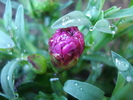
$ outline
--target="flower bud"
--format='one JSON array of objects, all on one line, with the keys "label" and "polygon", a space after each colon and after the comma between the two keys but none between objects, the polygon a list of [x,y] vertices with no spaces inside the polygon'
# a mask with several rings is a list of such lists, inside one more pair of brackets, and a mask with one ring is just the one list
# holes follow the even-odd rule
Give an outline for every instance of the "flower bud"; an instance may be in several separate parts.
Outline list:
[{"label": "flower bud", "polygon": [[81,55],[84,49],[84,38],[82,34],[77,27],[70,27],[66,28],[62,28],[57,30],[56,31],[53,35],[49,40],[49,50],[51,57],[52,62],[55,67],[60,71],[66,70],[69,69],[75,65],[78,59]]},{"label": "flower bud", "polygon": [[31,54],[33,55],[29,55],[27,59],[30,64],[33,66],[31,67],[34,72],[38,74],[42,74],[46,72],[47,68],[47,63],[46,58],[45,58],[42,56],[38,54]]}]

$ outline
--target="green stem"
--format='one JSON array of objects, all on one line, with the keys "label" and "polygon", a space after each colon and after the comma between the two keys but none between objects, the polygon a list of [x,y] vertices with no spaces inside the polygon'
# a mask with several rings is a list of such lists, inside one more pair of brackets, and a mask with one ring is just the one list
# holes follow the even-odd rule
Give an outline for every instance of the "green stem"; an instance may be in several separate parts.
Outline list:
[{"label": "green stem", "polygon": [[117,81],[116,85],[112,94],[112,96],[115,96],[122,87],[123,89],[124,83],[125,85],[125,80],[122,75],[123,74],[118,73]]}]

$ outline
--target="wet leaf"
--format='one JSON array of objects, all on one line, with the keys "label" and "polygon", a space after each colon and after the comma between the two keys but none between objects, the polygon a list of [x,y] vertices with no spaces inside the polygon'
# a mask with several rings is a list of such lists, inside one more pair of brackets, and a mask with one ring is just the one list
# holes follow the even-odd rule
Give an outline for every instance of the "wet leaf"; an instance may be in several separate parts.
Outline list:
[{"label": "wet leaf", "polygon": [[117,30],[118,29],[114,26],[111,26],[109,22],[107,20],[103,19],[101,20],[100,20],[95,24],[94,29],[98,30],[98,31],[111,34],[115,34]]},{"label": "wet leaf", "polygon": [[82,82],[74,80],[69,80],[65,82],[64,87],[64,91],[71,95],[79,100],[103,100],[104,92],[98,88],[88,83],[84,82]]},{"label": "wet leaf", "polygon": [[125,9],[119,10],[111,14],[105,16],[106,19],[110,19],[121,18],[126,17],[133,16],[133,7],[129,7],[131,8],[127,8]]},{"label": "wet leaf", "polygon": [[9,37],[11,36],[9,36],[3,32],[1,30],[0,32],[0,48],[6,49],[9,48],[13,48],[15,46],[14,41]]},{"label": "wet leaf", "polygon": [[116,66],[119,72],[123,75],[124,79],[128,82],[133,82],[133,68],[131,64],[124,58],[118,54],[112,51],[111,54],[112,52],[112,56],[114,63]]},{"label": "wet leaf", "polygon": [[6,2],[5,12],[4,13],[3,19],[4,17],[4,23],[5,27],[7,30],[11,30],[12,16],[12,7],[11,2],[12,1],[8,0]]},{"label": "wet leaf", "polygon": [[17,10],[17,11],[15,19],[15,27],[14,25],[15,32],[15,36],[14,37],[17,43],[17,46],[22,49],[24,49],[25,45],[24,43],[25,37],[24,39],[25,34],[25,30],[24,17],[24,12],[23,7],[24,6],[20,5]]},{"label": "wet leaf", "polygon": [[87,25],[91,25],[91,21],[90,23],[89,19],[87,19],[83,12],[79,11],[74,11],[72,12],[67,14],[62,17],[55,22],[51,27],[52,28],[64,28],[72,26],[76,26]]},{"label": "wet leaf", "polygon": [[13,76],[14,70],[15,70],[18,63],[18,61],[14,60],[9,62],[4,66],[3,70],[2,68],[1,77],[1,83],[2,89],[3,89],[5,94],[7,95],[9,99],[14,98],[16,97],[14,89]]}]

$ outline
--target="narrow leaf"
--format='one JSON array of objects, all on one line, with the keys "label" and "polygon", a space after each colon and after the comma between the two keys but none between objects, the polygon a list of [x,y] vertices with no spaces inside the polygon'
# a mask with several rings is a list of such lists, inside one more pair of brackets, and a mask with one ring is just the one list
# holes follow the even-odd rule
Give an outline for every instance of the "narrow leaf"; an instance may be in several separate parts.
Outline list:
[{"label": "narrow leaf", "polygon": [[103,100],[104,92],[98,88],[88,83],[84,82],[82,82],[74,80],[67,80],[69,81],[65,82],[64,88],[64,92],[65,90],[66,92],[79,100]]},{"label": "narrow leaf", "polygon": [[4,67],[2,70],[1,75],[1,84],[2,88],[7,96],[8,96],[9,99],[14,98],[15,98],[15,94],[13,82],[13,72],[17,64],[17,61],[10,61],[12,62],[8,62]]},{"label": "narrow leaf", "polygon": [[116,53],[112,51],[111,54],[112,52],[112,56],[114,63],[118,69],[118,70],[123,71],[129,70],[127,69],[131,66],[129,62],[124,58]]},{"label": "narrow leaf", "polygon": [[131,64],[124,58],[118,54],[112,51],[111,54],[112,52],[112,56],[114,63],[118,69],[119,72],[123,75],[124,79],[128,82],[133,82],[133,68]]},{"label": "narrow leaf", "polygon": [[116,12],[120,10],[120,6],[118,9],[116,6],[114,6],[105,11],[104,12],[105,16],[104,14],[105,17],[110,15],[111,14]]},{"label": "narrow leaf", "polygon": [[9,48],[13,48],[15,45],[13,41],[8,35],[1,31],[0,32],[0,48],[6,49]]},{"label": "narrow leaf", "polygon": [[62,10],[69,6],[73,3],[73,0],[68,0],[70,1],[66,1],[68,2],[64,4],[63,2],[63,5],[58,9],[61,10]]},{"label": "narrow leaf", "polygon": [[24,21],[24,12],[23,7],[24,6],[20,5],[17,10],[15,21],[15,39],[17,43],[17,45],[19,48],[23,48],[22,47],[24,44],[24,39],[25,31],[24,26],[25,28]]},{"label": "narrow leaf", "polygon": [[7,0],[6,3],[5,11],[4,14],[3,19],[4,17],[4,24],[6,29],[9,30],[11,29],[12,15],[12,6],[10,0]]},{"label": "narrow leaf", "polygon": [[114,66],[113,62],[110,56],[107,55],[101,52],[91,52],[87,55],[84,55],[83,58],[85,60],[87,60],[99,62],[106,64],[110,66]]},{"label": "narrow leaf", "polygon": [[103,19],[101,20],[100,20],[95,24],[94,29],[98,30],[98,31],[111,34],[115,34],[117,30],[118,29],[114,26],[111,26],[109,22],[107,20]]},{"label": "narrow leaf", "polygon": [[86,16],[88,16],[89,17],[91,21],[96,21],[100,13],[102,8],[105,1],[106,0],[89,0],[89,2],[87,8],[85,12]]},{"label": "narrow leaf", "polygon": [[133,16],[133,7],[129,7],[131,8],[123,9],[113,13],[106,16],[105,15],[105,19],[110,19],[121,18],[126,17]]},{"label": "narrow leaf", "polygon": [[59,19],[53,24],[51,28],[64,28],[72,26],[78,26],[85,25],[89,25],[92,23],[88,20],[90,19],[87,19],[83,12],[79,11],[74,11],[72,12],[67,14]]}]

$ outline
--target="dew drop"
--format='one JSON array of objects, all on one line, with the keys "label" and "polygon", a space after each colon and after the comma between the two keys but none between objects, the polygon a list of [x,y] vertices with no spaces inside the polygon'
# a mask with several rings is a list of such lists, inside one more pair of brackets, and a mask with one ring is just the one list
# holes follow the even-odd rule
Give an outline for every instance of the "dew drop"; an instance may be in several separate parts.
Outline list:
[{"label": "dew drop", "polygon": [[13,28],[16,30],[19,28],[16,26]]},{"label": "dew drop", "polygon": [[81,87],[78,88],[82,91],[84,89]]},{"label": "dew drop", "polygon": [[62,20],[62,25],[64,25],[68,24],[72,22],[71,17],[68,15],[64,16],[64,18]]},{"label": "dew drop", "polygon": [[129,67],[130,66],[129,63],[125,62],[121,60],[115,59],[115,63],[119,70],[124,71],[126,71]]},{"label": "dew drop", "polygon": [[81,21],[81,19],[78,19],[78,21]]},{"label": "dew drop", "polygon": [[56,81],[60,80],[58,79],[60,78],[51,78],[50,80],[51,82]]},{"label": "dew drop", "polygon": [[73,84],[76,86],[80,85],[76,82]]},{"label": "dew drop", "polygon": [[111,28],[112,34],[115,34],[117,30],[117,27],[116,26],[112,24],[112,25],[109,26],[110,30]]},{"label": "dew drop", "polygon": [[11,44],[7,44],[7,47],[11,47]]},{"label": "dew drop", "polygon": [[16,58],[17,61],[21,59],[20,58]]},{"label": "dew drop", "polygon": [[131,76],[127,76],[126,78],[127,82],[131,82],[133,80]]},{"label": "dew drop", "polygon": [[18,98],[19,96],[19,94],[17,93],[15,93],[15,98]]},{"label": "dew drop", "polygon": [[91,11],[87,11],[86,14],[86,15],[90,20],[92,18]]},{"label": "dew drop", "polygon": [[23,61],[24,57],[24,53],[21,53],[21,58]]},{"label": "dew drop", "polygon": [[9,80],[11,78],[8,76],[6,76],[7,80]]},{"label": "dew drop", "polygon": [[23,49],[24,53],[28,52],[24,49],[24,51]]},{"label": "dew drop", "polygon": [[89,31],[93,31],[93,26],[90,26]]}]

